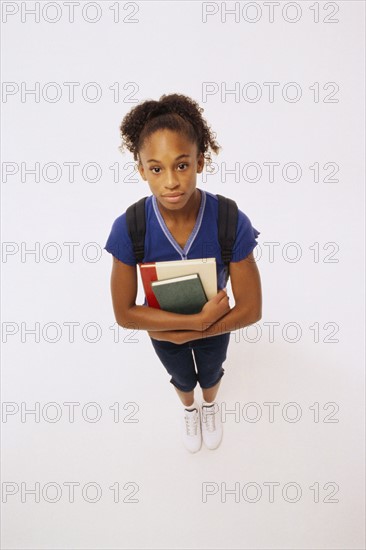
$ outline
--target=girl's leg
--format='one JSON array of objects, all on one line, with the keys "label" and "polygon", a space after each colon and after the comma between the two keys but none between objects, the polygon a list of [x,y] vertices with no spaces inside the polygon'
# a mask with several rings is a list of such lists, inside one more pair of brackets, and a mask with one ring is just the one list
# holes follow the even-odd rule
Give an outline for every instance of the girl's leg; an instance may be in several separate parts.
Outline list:
[{"label": "girl's leg", "polygon": [[150,338],[152,344],[156,353],[166,370],[171,376],[171,382],[175,389],[183,405],[188,406],[192,405],[194,398],[194,388],[197,383],[197,374],[195,368],[195,364],[192,349],[188,344],[179,345],[165,341],[160,341]]},{"label": "girl's leg", "polygon": [[195,340],[192,344],[198,373],[198,380],[202,390],[204,400],[210,402],[214,401],[218,391],[222,376],[224,375],[224,370],[222,366],[226,359],[228,346],[230,341],[230,333],[224,333],[220,335],[199,340]]},{"label": "girl's leg", "polygon": [[207,448],[212,449],[216,449],[221,443],[223,432],[223,428],[219,412],[219,408],[215,400],[224,371],[222,364],[226,360],[227,350],[230,339],[230,333],[225,333],[214,337],[210,337],[200,341],[195,345],[194,352],[198,373],[198,378],[202,391],[204,402],[201,409],[202,427],[202,436]]},{"label": "girl's leg", "polygon": [[199,406],[194,402],[194,389],[197,383],[197,376],[192,349],[188,344],[179,345],[169,342],[150,339],[157,355],[171,377],[170,381],[175,388],[177,394],[183,405],[181,413],[181,420],[182,438],[184,445],[188,451],[194,453],[200,450],[202,441],[201,431]]},{"label": "girl's leg", "polygon": [[175,389],[183,405],[187,406],[191,406],[194,402],[194,390],[193,390],[189,392],[184,392],[175,387]]},{"label": "girl's leg", "polygon": [[221,378],[218,383],[214,386],[210,388],[204,389],[202,387],[202,392],[203,398],[206,402],[210,402],[209,403],[214,401],[217,395],[218,391],[221,382]]}]

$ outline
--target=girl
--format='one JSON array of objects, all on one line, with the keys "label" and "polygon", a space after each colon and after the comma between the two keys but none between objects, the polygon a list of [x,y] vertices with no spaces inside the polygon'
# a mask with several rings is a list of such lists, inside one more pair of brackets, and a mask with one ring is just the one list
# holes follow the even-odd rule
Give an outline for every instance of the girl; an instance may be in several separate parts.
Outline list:
[{"label": "girl", "polygon": [[[206,303],[200,313],[190,315],[178,314],[148,307],[145,299],[144,305],[136,305],[137,285],[137,269],[131,241],[127,228],[125,212],[114,221],[105,249],[112,254],[111,294],[116,321],[121,327],[135,326],[148,332],[154,350],[171,377],[171,381],[183,405],[182,413],[183,443],[190,452],[200,450],[202,438],[208,449],[218,448],[222,438],[222,425],[217,404],[215,400],[224,371],[222,365],[225,360],[231,332],[261,320],[261,286],[259,272],[252,253],[260,232],[254,229],[245,213],[239,210],[236,237],[228,270],[236,306],[230,307],[225,287],[225,267],[222,261],[217,229],[218,200],[216,195],[196,187],[196,174],[202,172],[206,160],[207,165],[211,164],[210,148],[217,154],[220,147],[214,140],[214,136],[201,114],[204,110],[192,98],[179,94],[162,95],[159,101],[148,100],[132,108],[121,123],[122,152],[124,146],[132,153],[142,179],[147,182],[152,194],[145,202],[146,228],[144,262],[200,258],[204,257],[204,250],[210,250],[209,257],[216,257],[218,288],[217,295]],[[194,389],[198,382],[202,390],[203,401],[201,407],[194,398]]]}]

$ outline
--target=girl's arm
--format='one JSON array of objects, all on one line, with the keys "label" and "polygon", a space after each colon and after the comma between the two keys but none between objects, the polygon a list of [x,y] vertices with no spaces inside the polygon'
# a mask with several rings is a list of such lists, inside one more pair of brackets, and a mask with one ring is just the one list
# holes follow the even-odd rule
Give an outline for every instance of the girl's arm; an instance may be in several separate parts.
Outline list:
[{"label": "girl's arm", "polygon": [[136,305],[137,287],[137,271],[136,266],[130,266],[120,261],[116,258],[112,256],[113,262],[111,277],[111,290],[113,307],[116,320],[119,325],[126,328],[131,328],[131,325],[138,330],[157,331],[187,330],[194,331],[201,331],[203,326],[208,326],[224,316],[230,309],[227,295],[225,291],[221,291],[205,305],[201,313],[189,315],[173,313],[150,307]]},{"label": "girl's arm", "polygon": [[251,252],[246,258],[238,262],[232,262],[229,264],[231,284],[235,301],[235,306],[223,317],[212,324],[208,325],[202,324],[201,329],[196,331],[189,331],[149,332],[150,337],[160,340],[165,340],[180,344],[193,340],[214,336],[227,332],[231,332],[255,323],[261,319],[262,315],[262,297],[260,276],[258,267]]}]

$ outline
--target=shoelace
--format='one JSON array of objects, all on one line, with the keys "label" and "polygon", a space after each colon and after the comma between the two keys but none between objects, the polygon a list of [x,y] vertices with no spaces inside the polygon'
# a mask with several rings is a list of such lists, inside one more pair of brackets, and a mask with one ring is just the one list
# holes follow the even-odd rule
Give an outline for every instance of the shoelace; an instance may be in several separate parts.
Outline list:
[{"label": "shoelace", "polygon": [[195,409],[186,413],[185,418],[186,432],[188,436],[190,436],[197,435],[198,419],[198,411]]},{"label": "shoelace", "polygon": [[215,411],[211,412],[206,410],[212,407],[207,407],[203,406],[202,408],[203,416],[202,422],[206,425],[206,431],[211,432],[215,431],[216,427],[215,420]]}]

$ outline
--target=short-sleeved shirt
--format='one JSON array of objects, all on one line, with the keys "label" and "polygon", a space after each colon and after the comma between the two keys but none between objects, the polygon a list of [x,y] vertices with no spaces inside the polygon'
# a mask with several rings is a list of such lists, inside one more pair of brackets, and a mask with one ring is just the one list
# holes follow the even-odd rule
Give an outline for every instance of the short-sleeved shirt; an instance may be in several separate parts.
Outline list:
[{"label": "short-sleeved shirt", "polygon": [[[143,263],[150,262],[207,258],[215,257],[216,261],[218,290],[226,287],[225,273],[225,267],[221,257],[221,250],[218,238],[218,199],[216,195],[204,190],[200,189],[201,195],[201,202],[195,225],[183,249],[175,240],[168,228],[158,207],[157,200],[154,195],[148,196],[145,202],[146,230]],[[114,221],[104,249],[125,264],[135,266],[136,262],[131,239],[129,235],[126,220],[126,211]],[[232,262],[237,262],[247,257],[258,244],[256,240],[260,232],[252,226],[251,222],[247,215],[239,209],[236,237],[232,252]]]}]

